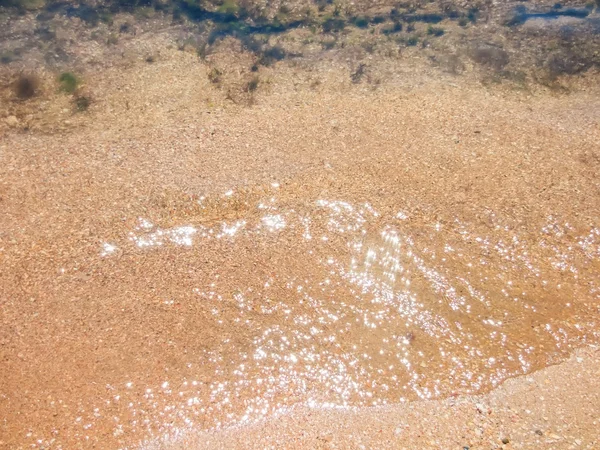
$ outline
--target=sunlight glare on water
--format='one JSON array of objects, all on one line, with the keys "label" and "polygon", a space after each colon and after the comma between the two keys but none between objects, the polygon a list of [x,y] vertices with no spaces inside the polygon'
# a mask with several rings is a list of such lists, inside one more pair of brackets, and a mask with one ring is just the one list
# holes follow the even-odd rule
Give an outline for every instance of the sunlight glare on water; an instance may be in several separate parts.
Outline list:
[{"label": "sunlight glare on water", "polygon": [[[491,388],[508,377],[525,373],[566,352],[579,341],[595,338],[594,323],[572,308],[560,286],[585,275],[587,282],[586,298],[598,298],[597,280],[578,269],[600,256],[600,232],[594,227],[565,243],[565,235],[574,231],[551,216],[535,238],[520,235],[499,220],[493,231],[484,236],[459,219],[423,226],[412,226],[410,217],[402,211],[385,218],[370,203],[356,204],[342,200],[319,199],[301,209],[280,207],[276,196],[259,201],[241,218],[207,224],[203,220],[162,228],[141,217],[127,239],[103,246],[102,258],[110,258],[114,249],[124,247],[142,259],[147,252],[183,251],[176,264],[193,267],[197,263],[194,254],[216,255],[196,268],[211,277],[210,286],[200,284],[189,290],[208,318],[203,326],[236,331],[208,341],[201,352],[188,355],[187,376],[164,380],[159,385],[137,386],[128,383],[114,389],[114,398],[123,403],[135,389],[145,389],[144,400],[129,403],[134,425],[169,434],[188,428],[205,429],[252,421],[301,404],[314,408],[382,405],[416,399],[431,399],[459,393],[476,393]],[[172,306],[177,299],[164,303]]]}]

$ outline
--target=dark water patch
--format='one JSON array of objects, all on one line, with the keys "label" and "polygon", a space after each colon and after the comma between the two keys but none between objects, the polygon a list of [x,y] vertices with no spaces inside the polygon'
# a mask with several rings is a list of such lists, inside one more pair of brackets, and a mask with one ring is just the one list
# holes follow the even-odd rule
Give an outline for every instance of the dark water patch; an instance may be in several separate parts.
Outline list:
[{"label": "dark water patch", "polygon": [[346,21],[340,18],[328,18],[323,22],[322,27],[324,32],[328,33],[335,32],[343,31],[346,25]]},{"label": "dark water patch", "polygon": [[402,23],[401,23],[397,21],[392,24],[387,26],[382,29],[382,33],[386,35],[397,33],[402,31],[403,27]]},{"label": "dark water patch", "polygon": [[99,9],[92,7],[88,5],[83,4],[76,7],[71,6],[66,8],[66,15],[69,17],[77,17],[91,26],[97,26],[100,20]]},{"label": "dark water patch", "polygon": [[38,28],[33,32],[43,41],[49,41],[54,40],[56,36],[55,32],[50,29],[50,28],[46,26],[43,26]]},{"label": "dark water patch", "polygon": [[[234,2],[225,1],[215,10],[209,9],[204,3],[192,0],[179,0],[161,3],[150,0],[113,0],[99,5],[94,5],[83,2],[68,3],[64,2],[53,2],[44,7],[39,14],[39,20],[49,20],[57,14],[63,14],[69,17],[76,17],[94,27],[100,22],[111,22],[104,19],[114,13],[123,12],[132,13],[141,8],[148,8],[165,13],[171,13],[176,22],[181,20],[183,16],[194,22],[212,22],[220,26],[212,38],[224,37],[242,31],[248,33],[277,34],[301,27],[320,26],[326,33],[343,31],[349,24],[361,28],[382,24],[389,21],[395,24],[397,32],[401,22],[411,23],[418,22],[436,24],[445,19],[455,20],[467,15],[474,22],[476,12],[461,13],[454,8],[440,13],[419,13],[412,9],[402,13],[397,9],[393,9],[387,14],[368,15],[345,17],[337,10],[317,18],[307,16],[296,19],[290,19],[284,8],[272,21],[251,12]],[[324,10],[333,3],[323,2]]]},{"label": "dark water patch", "polygon": [[[53,3],[40,10],[38,21],[50,20],[57,15],[64,15],[72,18],[76,17],[91,27],[104,23],[113,25],[113,14],[120,12],[134,13],[139,21],[154,16],[154,10],[163,15],[172,14],[174,23],[183,22],[185,17],[204,29],[197,34],[202,35],[201,42],[195,46],[200,57],[205,57],[211,50],[211,46],[228,37],[239,40],[243,48],[257,56],[255,63],[261,65],[270,65],[289,57],[300,56],[287,52],[283,47],[268,45],[269,38],[299,28],[307,28],[333,36],[343,32],[350,26],[362,29],[377,27],[383,35],[392,35],[405,31],[410,34],[415,31],[415,24],[420,23],[428,24],[427,34],[434,37],[444,35],[444,29],[433,26],[446,19],[475,22],[478,14],[478,8],[469,8],[447,7],[440,12],[423,11],[413,7],[407,8],[398,6],[387,13],[378,13],[374,15],[363,15],[347,16],[338,8],[333,6],[333,2],[322,1],[322,13],[316,17],[309,14],[294,16],[291,10],[281,7],[274,19],[268,19],[263,12],[255,11],[231,0],[225,0],[219,4],[212,2],[204,2],[197,0],[176,0],[159,3],[152,0],[109,0],[98,4],[83,2],[68,3],[64,2]],[[120,25],[120,33],[133,32],[133,27],[127,22]],[[402,43],[409,46],[417,44],[419,38],[408,36]],[[323,44],[326,49],[335,44],[335,40]]]},{"label": "dark water patch", "polygon": [[587,18],[592,11],[588,8],[575,8],[557,9],[555,4],[555,8],[546,12],[531,12],[524,6],[520,6],[515,9],[514,14],[505,21],[505,26],[514,26],[521,25],[531,19],[537,19],[554,20],[563,17],[569,17],[581,19]]},{"label": "dark water patch", "polygon": [[401,14],[399,18],[402,20],[410,23],[413,22],[435,23],[441,22],[444,18],[443,14],[435,13],[426,13],[420,14],[416,13],[414,14]]},{"label": "dark water patch", "polygon": [[351,18],[351,21],[354,26],[365,29],[368,28],[369,24],[369,18],[365,16],[358,16],[360,17],[355,17]]},{"label": "dark water patch", "polygon": [[47,11],[43,11],[38,14],[37,13],[36,19],[38,22],[42,22],[52,20],[56,14],[55,12]]},{"label": "dark water patch", "polygon": [[585,53],[581,53],[561,51],[550,55],[545,63],[545,67],[548,73],[548,76],[552,81],[562,75],[575,75],[586,71],[595,66],[600,66],[600,59],[595,55],[586,55]]},{"label": "dark water patch", "polygon": [[371,23],[375,24],[375,25],[383,23],[389,18],[381,15],[376,15],[378,16],[374,16],[371,20]]},{"label": "dark water patch", "polygon": [[70,6],[70,3],[64,2],[59,2],[53,2],[47,5],[45,9],[46,12],[59,12],[64,11],[64,9]]}]

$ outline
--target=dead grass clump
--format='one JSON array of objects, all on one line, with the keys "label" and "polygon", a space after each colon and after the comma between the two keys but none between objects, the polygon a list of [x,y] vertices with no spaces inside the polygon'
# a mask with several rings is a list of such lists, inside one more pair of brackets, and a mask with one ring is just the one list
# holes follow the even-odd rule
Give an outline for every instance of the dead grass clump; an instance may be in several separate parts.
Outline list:
[{"label": "dead grass clump", "polygon": [[247,84],[246,88],[247,92],[252,92],[256,91],[259,85],[260,81],[258,76],[254,76]]},{"label": "dead grass clump", "polygon": [[14,92],[17,97],[21,99],[29,99],[35,96],[38,90],[39,86],[39,80],[37,76],[32,74],[20,74],[14,85]]},{"label": "dead grass clump", "polygon": [[272,66],[275,62],[283,60],[287,56],[285,51],[280,45],[276,45],[262,50],[262,54],[260,58],[259,63],[264,66]]},{"label": "dead grass clump", "polygon": [[489,44],[475,44],[470,51],[470,56],[472,60],[479,64],[487,66],[497,70],[501,70],[509,63],[510,59],[508,53],[500,47]]},{"label": "dead grass clump", "polygon": [[356,70],[356,71],[351,74],[351,79],[354,84],[358,84],[366,73],[367,65],[363,63],[361,63]]},{"label": "dead grass clump", "polygon": [[91,103],[91,98],[88,96],[78,96],[74,99],[74,103],[76,108],[78,112],[82,112],[86,111],[89,107]]},{"label": "dead grass clump", "polygon": [[208,73],[208,77],[212,84],[219,84],[221,81],[221,77],[223,74],[217,67],[211,69]]}]

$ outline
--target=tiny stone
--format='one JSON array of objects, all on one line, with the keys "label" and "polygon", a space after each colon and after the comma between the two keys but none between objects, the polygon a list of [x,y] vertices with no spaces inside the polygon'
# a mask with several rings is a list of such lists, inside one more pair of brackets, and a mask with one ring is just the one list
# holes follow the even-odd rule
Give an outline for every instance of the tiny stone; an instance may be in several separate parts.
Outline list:
[{"label": "tiny stone", "polygon": [[504,444],[508,444],[510,442],[509,438],[506,437],[504,438],[500,441]]},{"label": "tiny stone", "polygon": [[543,431],[539,429],[537,429],[536,431],[535,429],[535,434],[536,434],[540,436],[541,436],[543,435]]},{"label": "tiny stone", "polygon": [[6,117],[5,121],[7,125],[13,127],[17,126],[19,122],[15,115],[13,115]]}]

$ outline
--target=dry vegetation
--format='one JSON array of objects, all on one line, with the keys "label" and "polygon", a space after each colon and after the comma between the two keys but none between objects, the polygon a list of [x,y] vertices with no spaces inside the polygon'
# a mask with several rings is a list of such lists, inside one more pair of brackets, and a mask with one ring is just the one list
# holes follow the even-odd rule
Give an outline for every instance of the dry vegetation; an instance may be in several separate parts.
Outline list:
[{"label": "dry vegetation", "polygon": [[[484,0],[466,3],[449,1],[379,2],[336,0],[266,2],[251,0],[200,1],[190,0],[179,2],[130,0],[101,2],[92,6],[79,2],[69,4],[40,0],[4,0],[0,9],[1,36],[3,43],[0,49],[0,128],[59,130],[85,122],[85,115],[99,110],[118,106],[106,104],[107,99],[115,97],[111,91],[147,89],[133,83],[139,72],[162,73],[154,82],[167,83],[173,78],[192,78],[203,84],[205,102],[210,107],[218,104],[251,105],[279,79],[282,67],[296,72],[294,86],[305,76],[312,77],[307,87],[312,90],[321,84],[322,62],[347,68],[348,83],[375,88],[419,67],[422,75],[433,71],[467,77],[504,88],[565,90],[580,82],[580,75],[594,76],[600,64],[597,6],[565,1],[558,10],[550,1],[524,6],[520,3],[496,5]],[[102,82],[104,71],[118,66],[124,75],[109,86]],[[182,52],[195,61],[188,66],[191,73],[173,73]],[[552,20],[527,20],[531,12],[560,15]]]}]

